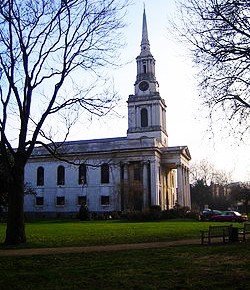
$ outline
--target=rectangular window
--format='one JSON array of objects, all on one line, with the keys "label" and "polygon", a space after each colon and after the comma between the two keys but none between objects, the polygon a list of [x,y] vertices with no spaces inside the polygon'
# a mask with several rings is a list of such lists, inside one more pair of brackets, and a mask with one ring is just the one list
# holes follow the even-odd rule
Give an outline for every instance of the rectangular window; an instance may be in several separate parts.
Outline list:
[{"label": "rectangular window", "polygon": [[109,183],[109,165],[105,163],[101,165],[101,183]]},{"label": "rectangular window", "polygon": [[109,206],[110,204],[110,197],[108,196],[101,196],[101,206]]},{"label": "rectangular window", "polygon": [[87,183],[87,166],[85,164],[81,164],[79,167],[79,171],[78,182],[79,185],[83,185]]},{"label": "rectangular window", "polygon": [[57,185],[65,185],[65,169],[64,167],[60,165],[59,167],[58,165],[57,172]]},{"label": "rectangular window", "polygon": [[35,203],[36,201],[36,206],[43,206],[44,204],[44,197],[36,197]]},{"label": "rectangular window", "polygon": [[63,196],[58,196],[56,199],[56,205],[59,206],[64,206],[65,204],[65,197]]},{"label": "rectangular window", "polygon": [[87,203],[87,201],[86,196],[78,196],[78,205],[86,205]]},{"label": "rectangular window", "polygon": [[39,168],[38,166],[37,173],[37,186],[44,186],[44,169],[41,165]]}]

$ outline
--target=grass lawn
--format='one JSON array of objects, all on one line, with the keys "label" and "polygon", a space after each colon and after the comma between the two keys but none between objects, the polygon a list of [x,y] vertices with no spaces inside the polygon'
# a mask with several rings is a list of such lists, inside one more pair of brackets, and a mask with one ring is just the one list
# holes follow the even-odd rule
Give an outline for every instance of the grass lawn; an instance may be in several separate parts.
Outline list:
[{"label": "grass lawn", "polygon": [[[28,289],[45,290],[50,290],[112,289],[116,290],[137,289],[166,289],[181,290],[194,289],[200,290],[205,289],[250,290],[250,243],[205,246],[197,245],[170,247],[158,249],[151,249],[73,254],[44,255],[15,257],[0,257],[0,290],[24,290]],[[51,247],[97,245],[174,240],[188,238],[199,238],[199,231],[208,228],[209,222],[185,221],[179,221],[173,220],[157,222],[135,223],[112,221],[101,221],[85,222],[73,221],[42,220],[25,224],[28,242],[22,247]],[[5,224],[0,224],[0,242],[4,242],[4,233],[6,228]]]},{"label": "grass lawn", "polygon": [[151,289],[185,290],[190,289],[200,290],[205,289],[222,290],[220,289],[235,290],[245,290],[250,289],[250,265],[249,261],[250,253],[250,249],[249,244],[211,246],[187,246],[169,247],[161,249],[133,250],[126,251],[79,254],[72,254],[24,257],[1,257],[0,262],[0,290],[24,290],[28,289],[45,290],[52,290],[109,289],[121,290],[134,289],[140,289],[144,290]]},{"label": "grass lawn", "polygon": [[[0,290],[24,290],[28,289],[45,290],[113,289],[125,290],[134,289],[168,289],[178,290],[195,289],[200,290],[204,289],[250,290],[250,243],[205,246],[197,245],[170,247],[158,249],[150,249],[109,252],[98,252],[75,254],[66,254],[14,257],[0,257]],[[42,220],[26,224],[27,244],[21,247],[45,247],[78,246],[147,242],[154,241],[164,241],[188,238],[199,238],[199,231],[208,227],[209,222],[185,221],[179,221],[173,220],[157,222],[137,223],[132,223],[113,221],[104,221],[82,222],[76,221]],[[6,228],[5,224],[0,224],[0,242],[4,242],[4,233]]]},{"label": "grass lawn", "polygon": [[[105,221],[98,221],[82,222],[71,220],[67,221],[53,220],[43,220],[35,222],[27,223],[26,227],[27,243],[18,247],[51,247],[74,246],[104,245],[109,244],[134,243],[160,241],[166,241],[191,238],[199,238],[200,231],[208,228],[209,223],[205,222],[182,220],[172,220],[156,222],[133,222]],[[4,224],[0,224],[0,243],[4,243],[4,238],[6,226]]]}]

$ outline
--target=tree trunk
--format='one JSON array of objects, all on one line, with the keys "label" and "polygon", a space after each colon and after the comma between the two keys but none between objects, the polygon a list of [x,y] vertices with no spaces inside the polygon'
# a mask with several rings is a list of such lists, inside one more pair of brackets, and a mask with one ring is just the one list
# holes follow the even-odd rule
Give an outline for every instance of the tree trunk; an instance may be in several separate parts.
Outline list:
[{"label": "tree trunk", "polygon": [[8,213],[7,224],[5,244],[10,245],[18,244],[26,242],[25,227],[24,222],[24,166],[20,165],[18,166],[14,166],[9,190],[8,209]]}]

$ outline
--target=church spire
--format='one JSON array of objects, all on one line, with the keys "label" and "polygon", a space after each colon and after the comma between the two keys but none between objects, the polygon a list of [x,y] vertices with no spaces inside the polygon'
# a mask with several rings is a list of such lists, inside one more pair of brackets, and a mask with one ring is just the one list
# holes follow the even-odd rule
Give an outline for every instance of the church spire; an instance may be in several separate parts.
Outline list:
[{"label": "church spire", "polygon": [[144,52],[150,52],[150,44],[148,38],[147,22],[146,18],[145,5],[144,6],[143,18],[142,33],[141,50],[142,54]]},{"label": "church spire", "polygon": [[137,71],[136,80],[134,86],[134,95],[130,95],[128,101],[128,128],[127,135],[129,139],[146,138],[155,138],[165,146],[167,146],[167,142],[168,138],[166,128],[166,105],[164,100],[160,97],[159,90],[159,86],[155,74],[155,60],[150,51],[150,46],[148,38],[147,22],[146,17],[145,7],[144,5],[142,28],[141,53],[136,57],[137,67]]},{"label": "church spire", "polygon": [[[155,61],[150,51],[150,46],[148,38],[148,33],[146,15],[145,6],[144,9],[143,13],[142,30],[141,51],[139,55],[136,59],[137,63],[137,76],[135,86],[135,94],[141,94],[143,91],[143,95],[145,95],[145,93],[154,92],[158,91],[158,83],[156,82],[155,73]],[[144,81],[147,81],[148,85],[144,82],[145,86],[143,87],[144,91],[143,89],[142,91],[140,87],[138,87],[139,83],[144,80]],[[150,90],[148,90],[149,88],[150,86]]]}]

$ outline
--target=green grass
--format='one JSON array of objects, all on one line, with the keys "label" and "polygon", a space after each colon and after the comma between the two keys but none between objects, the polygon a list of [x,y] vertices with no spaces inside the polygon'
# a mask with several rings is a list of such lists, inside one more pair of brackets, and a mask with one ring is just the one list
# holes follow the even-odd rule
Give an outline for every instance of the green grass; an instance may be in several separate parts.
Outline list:
[{"label": "green grass", "polygon": [[132,250],[127,251],[56,255],[25,257],[1,257],[0,262],[0,290],[24,290],[28,289],[45,290],[54,290],[58,289],[62,290],[97,289],[140,289],[144,290],[151,289],[158,289],[179,290],[193,289],[197,290],[208,289],[219,290],[224,289],[231,290],[250,289],[250,265],[249,260],[250,252],[250,248],[248,244],[237,244],[239,245],[203,246],[187,246],[169,247],[162,249]]},{"label": "green grass", "polygon": [[[197,245],[170,247],[158,249],[151,249],[108,252],[98,252],[75,254],[41,255],[13,257],[0,257],[0,290],[24,290],[28,289],[47,290],[116,289],[122,290],[133,289],[161,289],[186,290],[190,289],[199,290],[205,289],[250,290],[250,265],[249,261],[250,251],[250,243],[205,246]],[[75,221],[42,220],[25,224],[28,242],[24,247],[45,247],[78,246],[147,242],[154,241],[165,241],[189,238],[199,238],[199,231],[208,228],[209,222],[174,220],[157,222],[133,223],[113,221],[81,222]],[[5,225],[0,223],[0,242],[4,240]]]},{"label": "green grass", "polygon": [[[51,247],[74,246],[105,245],[110,244],[133,243],[176,240],[180,239],[195,238],[199,238],[200,230],[207,229],[209,223],[202,223],[197,221],[173,220],[157,222],[133,222],[105,221],[94,221],[86,222],[72,221],[42,220],[37,222],[27,223],[26,226],[27,244],[20,246],[21,247]],[[4,242],[5,225],[1,224],[0,227],[0,243]]]},{"label": "green grass", "polygon": [[[208,229],[209,222],[203,222],[183,220],[172,220],[156,222],[134,222],[106,221],[99,221],[81,222],[72,220],[68,221],[54,220],[39,220],[41,221],[27,223],[26,227],[27,243],[18,247],[51,247],[74,246],[105,245],[110,244],[133,243],[176,240],[180,239],[199,238],[200,230]],[[0,224],[0,244],[4,241],[5,230],[6,226],[4,224]]]}]

